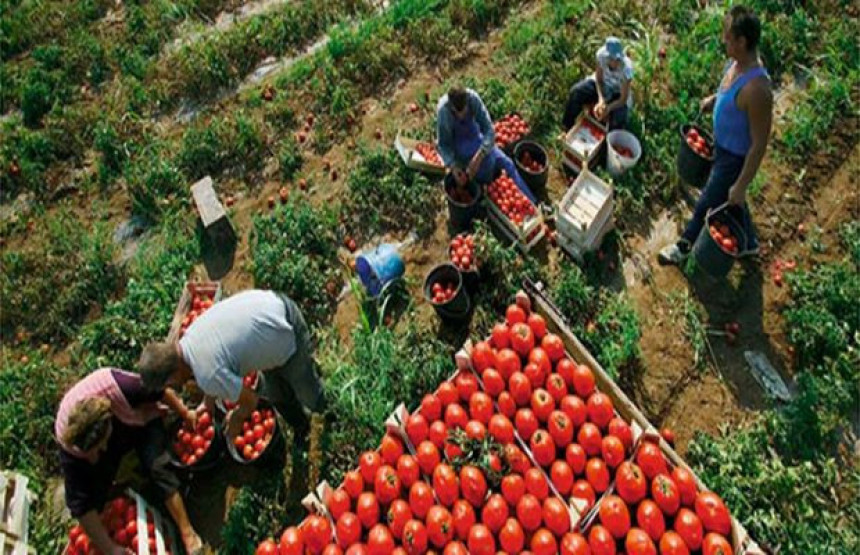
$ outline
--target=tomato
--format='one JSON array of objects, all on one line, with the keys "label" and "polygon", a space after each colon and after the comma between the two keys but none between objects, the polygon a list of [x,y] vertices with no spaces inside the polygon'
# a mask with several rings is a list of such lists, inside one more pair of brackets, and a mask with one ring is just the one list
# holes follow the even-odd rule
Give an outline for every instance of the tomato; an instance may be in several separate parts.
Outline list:
[{"label": "tomato", "polygon": [[438,448],[442,448],[448,437],[448,428],[444,421],[438,420],[431,424],[428,433],[428,440]]},{"label": "tomato", "polygon": [[514,444],[508,444],[504,446],[504,451],[505,459],[512,470],[517,473],[524,474],[531,468],[531,462],[522,450]]},{"label": "tomato", "polygon": [[596,501],[596,494],[592,486],[585,480],[580,479],[574,482],[570,492],[570,496],[581,500],[586,503],[586,507],[582,512],[586,511],[593,507]]},{"label": "tomato", "polygon": [[463,498],[475,507],[480,507],[482,504],[487,492],[487,483],[485,478],[483,472],[474,466],[466,465],[460,470],[460,485]]},{"label": "tomato", "polygon": [[551,413],[555,408],[555,401],[546,390],[542,388],[534,389],[530,402],[530,405],[538,420],[543,423],[547,421]]},{"label": "tomato", "polygon": [[616,474],[616,489],[620,497],[626,502],[630,504],[636,504],[646,496],[648,489],[648,485],[644,474],[636,464],[626,461],[619,464]]},{"label": "tomato", "polygon": [[673,531],[667,531],[661,538],[659,542],[660,555],[689,555],[690,551],[685,542],[680,535]]},{"label": "tomato", "polygon": [[585,451],[579,443],[570,443],[565,450],[565,460],[571,469],[574,475],[578,476],[583,474],[586,466],[587,458]]},{"label": "tomato", "polygon": [[613,404],[608,395],[600,392],[594,392],[588,399],[586,404],[589,420],[602,429],[605,429],[614,416]]},{"label": "tomato", "polygon": [[692,551],[698,550],[701,546],[703,539],[703,527],[700,518],[692,511],[686,508],[681,508],[678,512],[674,524],[674,530],[681,536],[688,548]]},{"label": "tomato", "polygon": [[345,555],[365,555],[368,553],[367,548],[364,544],[357,543],[352,545],[345,551]]},{"label": "tomato", "polygon": [[609,495],[603,499],[599,507],[599,516],[601,524],[617,539],[623,538],[627,533],[631,526],[631,519],[627,505],[620,497],[613,495]]},{"label": "tomato", "polygon": [[467,542],[468,550],[471,555],[494,555],[496,550],[495,540],[490,530],[484,524],[476,524],[470,528]]},{"label": "tomato", "polygon": [[484,385],[484,390],[494,399],[498,397],[505,389],[506,384],[504,379],[500,373],[494,368],[488,368],[482,372],[482,381]]},{"label": "tomato", "polygon": [[498,534],[499,541],[501,549],[508,553],[521,553],[523,547],[525,542],[525,535],[522,527],[518,521],[514,518],[508,518],[505,522]]},{"label": "tomato", "polygon": [[675,436],[674,431],[669,428],[664,427],[660,431],[661,436],[670,446],[674,446],[675,442]]},{"label": "tomato", "polygon": [[317,515],[309,515],[304,523],[301,532],[301,536],[305,546],[313,553],[320,553],[332,539],[332,528],[329,520],[325,517]]},{"label": "tomato", "polygon": [[415,458],[408,454],[404,454],[398,459],[396,468],[397,474],[403,487],[408,488],[420,478],[420,468]]},{"label": "tomato", "polygon": [[273,540],[269,539],[260,543],[257,547],[255,551],[255,555],[278,555],[278,547]]},{"label": "tomato", "polygon": [[[345,549],[354,543],[360,541],[362,525],[356,514],[349,512],[345,512],[336,520],[336,532],[338,543],[341,547]],[[281,545],[284,546],[284,537],[290,529],[288,528],[281,537]]]},{"label": "tomato", "polygon": [[525,483],[522,477],[518,474],[507,474],[502,480],[500,486],[502,494],[505,499],[511,506],[515,506],[521,497],[525,494],[526,490]]},{"label": "tomato", "polygon": [[527,318],[526,313],[524,309],[517,305],[513,304],[508,306],[506,310],[506,323],[509,327],[516,323],[525,323]]},{"label": "tomato", "polygon": [[[429,422],[436,420],[441,417],[441,411],[450,404],[456,402],[459,396],[456,386],[451,381],[445,381],[440,384],[436,392],[436,396],[440,402],[438,415],[425,414]],[[423,402],[422,404],[422,413],[423,411]]]},{"label": "tomato", "polygon": [[459,488],[457,474],[448,464],[440,464],[432,471],[432,476],[433,488],[439,501],[444,505],[450,507],[459,496]]},{"label": "tomato", "polygon": [[528,405],[532,398],[532,388],[531,383],[527,376],[520,372],[515,372],[510,377],[508,385],[508,389],[517,405],[521,407]]},{"label": "tomato", "polygon": [[[439,451],[435,444],[428,440],[425,440],[416,447],[416,459],[420,468],[424,474],[429,475],[433,473],[433,471],[440,462],[441,458]],[[451,407],[456,405],[451,405]]]},{"label": "tomato", "polygon": [[586,406],[582,399],[575,395],[568,394],[563,397],[559,404],[559,409],[563,412],[570,418],[571,422],[574,427],[580,427],[586,422],[587,414]]},{"label": "tomato", "polygon": [[592,555],[615,555],[617,551],[615,541],[612,535],[606,528],[598,524],[591,527],[588,536],[588,542]]},{"label": "tomato", "polygon": [[591,395],[595,388],[595,379],[591,370],[587,365],[579,364],[573,372],[573,387],[577,395],[583,398],[587,398]]},{"label": "tomato", "polygon": [[394,539],[388,527],[382,524],[377,524],[369,531],[367,541],[367,553],[370,555],[390,555],[395,547]]},{"label": "tomato", "polygon": [[507,391],[503,391],[498,397],[496,401],[500,413],[504,415],[510,419],[514,417],[517,409],[517,405],[512,395]]},{"label": "tomato", "polygon": [[382,464],[381,456],[376,451],[365,451],[359,458],[359,470],[364,483],[370,484],[374,481],[377,471]]},{"label": "tomato", "polygon": [[466,548],[461,542],[451,542],[446,545],[444,550],[443,555],[468,555]]},{"label": "tomato", "polygon": [[725,537],[717,533],[710,532],[705,535],[702,547],[702,555],[732,555],[734,552],[731,545]]},{"label": "tomato", "polygon": [[554,555],[558,553],[558,547],[556,539],[552,532],[551,532],[545,528],[542,528],[535,532],[531,539],[530,543],[531,551],[536,555]]},{"label": "tomato", "polygon": [[665,474],[658,474],[651,483],[651,496],[666,516],[674,516],[680,506],[680,496],[677,486],[671,478]]},{"label": "tomato", "polygon": [[530,493],[525,493],[520,499],[516,506],[516,518],[527,532],[532,532],[536,530],[541,526],[542,520],[542,507],[540,502],[536,496]]},{"label": "tomato", "polygon": [[386,433],[381,440],[380,449],[383,462],[391,466],[395,465],[400,456],[404,454],[404,446],[401,440],[389,433]]},{"label": "tomato", "polygon": [[537,419],[532,410],[526,408],[522,408],[517,411],[515,418],[515,423],[517,432],[524,441],[529,441],[534,433],[538,430],[539,426]]},{"label": "tomato", "polygon": [[472,419],[479,421],[485,425],[489,424],[490,419],[494,412],[493,402],[491,397],[488,394],[481,391],[477,391],[470,396],[469,403],[469,413]]},{"label": "tomato", "polygon": [[561,500],[552,495],[543,501],[542,510],[542,517],[544,525],[554,534],[559,537],[565,534],[570,528],[571,524],[570,519],[570,515],[567,508]]},{"label": "tomato", "polygon": [[468,415],[462,406],[458,404],[451,404],[446,407],[444,420],[446,425],[449,429],[464,428],[468,421]]},{"label": "tomato", "polygon": [[625,451],[630,451],[633,446],[633,436],[631,427],[625,420],[620,417],[614,417],[609,423],[607,431],[609,435],[612,435],[619,438],[623,443]]},{"label": "tomato", "polygon": [[375,494],[369,492],[365,492],[358,496],[356,507],[356,514],[364,527],[368,529],[378,522],[380,510],[378,501]]},{"label": "tomato", "polygon": [[552,362],[556,363],[561,361],[565,355],[564,345],[561,339],[558,335],[551,333],[546,333],[542,336],[541,343],[541,347],[547,354]]},{"label": "tomato", "polygon": [[638,528],[631,528],[627,535],[625,542],[625,550],[627,555],[657,555],[657,549],[654,543],[647,533]]},{"label": "tomato", "polygon": [[573,438],[574,427],[567,414],[558,410],[554,410],[550,415],[548,422],[548,430],[553,440],[558,447],[565,448],[572,442]]},{"label": "tomato", "polygon": [[543,473],[538,467],[527,469],[524,478],[527,492],[535,496],[541,502],[549,496],[549,485]]},{"label": "tomato", "polygon": [[605,463],[602,459],[596,458],[591,458],[586,465],[586,478],[589,483],[597,493],[602,493],[609,487],[610,475]]},{"label": "tomato", "polygon": [[689,507],[693,507],[697,493],[697,487],[694,475],[688,469],[681,467],[677,467],[672,470],[671,476],[677,485],[679,490],[682,505]]},{"label": "tomato", "polygon": [[553,373],[549,375],[546,381],[546,389],[553,399],[556,404],[561,403],[568,393],[567,388],[563,378],[558,374]]},{"label": "tomato", "polygon": [[544,467],[547,467],[555,460],[556,446],[551,437],[546,431],[539,429],[532,436],[529,443],[534,458],[537,463]]},{"label": "tomato", "polygon": [[479,390],[479,386],[477,378],[471,371],[465,370],[461,370],[454,378],[454,383],[458,391],[459,397],[462,402],[468,402],[472,394]]},{"label": "tomato", "polygon": [[561,555],[590,555],[590,549],[587,540],[579,532],[567,532],[562,538],[559,546]]},{"label": "tomato", "polygon": [[552,362],[549,356],[542,347],[534,347],[528,354],[528,362],[537,365],[540,371],[540,375],[546,377],[552,372]]},{"label": "tomato", "polygon": [[511,326],[511,345],[514,351],[522,357],[527,357],[532,349],[535,347],[535,335],[530,327],[524,323],[516,323]]},{"label": "tomato", "polygon": [[566,461],[561,460],[555,460],[552,464],[550,471],[550,478],[553,484],[562,495],[567,495],[572,487],[574,480],[574,474],[570,466]]},{"label": "tomato", "polygon": [[479,373],[488,368],[495,367],[496,365],[496,357],[495,352],[488,342],[482,341],[475,344],[471,354],[471,359],[474,369]]},{"label": "tomato", "polygon": [[339,489],[334,490],[329,498],[327,505],[329,511],[332,517],[335,521],[344,513],[351,509],[351,500],[349,494],[343,489],[339,488]]},{"label": "tomato", "polygon": [[499,532],[507,519],[509,515],[508,504],[502,495],[498,494],[492,494],[487,500],[481,512],[481,521],[489,530],[495,534]]},{"label": "tomato", "polygon": [[[487,429],[484,424],[476,420],[470,420],[467,424],[464,429],[466,436],[470,439],[481,441],[487,436]],[[450,455],[446,445],[446,453],[449,457],[449,461],[454,459]],[[451,443],[452,448],[457,446]]]},{"label": "tomato", "polygon": [[514,427],[510,420],[502,414],[494,414],[490,419],[488,429],[490,436],[503,445],[514,441]]},{"label": "tomato", "polygon": [[522,371],[528,379],[532,388],[539,387],[544,384],[547,376],[539,365],[533,362],[528,362],[525,366]]},{"label": "tomato", "polygon": [[601,455],[602,445],[602,438],[601,433],[597,426],[591,422],[587,422],[581,426],[577,435],[577,441],[589,456],[597,456]]},{"label": "tomato", "polygon": [[470,528],[476,523],[477,519],[473,506],[464,499],[458,499],[452,507],[451,512],[455,532],[457,537],[463,541],[467,540]]},{"label": "tomato", "polygon": [[516,352],[509,348],[504,348],[499,351],[496,356],[496,368],[505,379],[510,379],[514,372],[518,372],[522,369],[520,357]]},{"label": "tomato", "polygon": [[715,532],[727,537],[731,532],[731,517],[728,509],[721,498],[716,493],[708,491],[702,491],[696,496],[695,503],[695,513],[701,519],[704,529],[709,532]]},{"label": "tomato", "polygon": [[435,505],[429,509],[426,518],[426,529],[429,540],[436,547],[441,548],[453,539],[454,531],[454,522],[451,513],[445,508],[439,505]]},{"label": "tomato", "polygon": [[401,482],[394,468],[388,465],[383,465],[377,471],[374,481],[374,491],[379,502],[384,505],[388,504],[396,498],[400,496],[401,488]]},{"label": "tomato", "polygon": [[395,538],[401,538],[405,524],[413,517],[412,511],[408,503],[402,499],[395,499],[388,508],[387,517],[387,522],[390,529]]},{"label": "tomato", "polygon": [[652,480],[657,474],[668,474],[668,470],[666,461],[658,445],[649,441],[644,441],[640,446],[636,455],[636,462],[641,468],[648,480]]},{"label": "tomato", "polygon": [[402,537],[402,544],[406,551],[410,555],[420,555],[426,552],[428,541],[428,534],[425,526],[420,520],[412,519],[407,522],[404,526]]},{"label": "tomato", "polygon": [[433,491],[425,482],[419,481],[414,484],[410,489],[409,496],[409,504],[413,514],[416,518],[423,519],[426,515],[430,507],[434,504]]},{"label": "tomato", "polygon": [[508,348],[510,344],[510,330],[506,323],[498,323],[492,328],[491,335],[491,344],[497,349],[501,349]]},{"label": "tomato", "polygon": [[[330,544],[322,551],[322,555],[343,555],[343,550],[338,546],[334,544]],[[152,549],[150,552],[153,553]]]},{"label": "tomato", "polygon": [[423,414],[416,412],[409,416],[406,421],[405,430],[408,437],[412,445],[417,445],[426,439],[429,429],[429,425],[427,420]]},{"label": "tomato", "polygon": [[614,468],[621,464],[625,458],[625,452],[623,442],[618,438],[611,435],[607,435],[602,440],[601,452],[604,459],[610,468]]}]

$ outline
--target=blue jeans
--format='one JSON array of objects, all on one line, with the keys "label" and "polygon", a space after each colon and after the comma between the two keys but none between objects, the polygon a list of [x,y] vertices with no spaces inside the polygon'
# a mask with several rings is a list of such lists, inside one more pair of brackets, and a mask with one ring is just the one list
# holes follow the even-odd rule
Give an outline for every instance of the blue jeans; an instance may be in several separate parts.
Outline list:
[{"label": "blue jeans", "polygon": [[[719,207],[727,201],[730,188],[734,185],[743,168],[745,158],[716,146],[714,163],[708,180],[695,207],[693,217],[688,223],[682,235],[682,239],[687,241],[691,246],[695,242],[705,222],[706,217],[709,210]],[[747,239],[747,245],[739,245],[740,252],[758,247],[758,240],[746,202],[742,207],[731,207],[728,212],[738,219],[742,226]]]}]

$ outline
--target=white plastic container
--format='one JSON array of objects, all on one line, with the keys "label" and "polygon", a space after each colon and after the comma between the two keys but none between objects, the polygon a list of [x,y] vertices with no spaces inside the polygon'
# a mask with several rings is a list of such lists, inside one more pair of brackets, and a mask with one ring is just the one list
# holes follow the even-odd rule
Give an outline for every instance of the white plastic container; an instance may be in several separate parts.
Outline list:
[{"label": "white plastic container", "polygon": [[[642,151],[640,141],[631,133],[624,130],[615,130],[609,132],[607,138],[607,170],[612,176],[617,177],[621,175],[627,170],[635,165],[641,157]],[[627,149],[632,153],[632,157],[627,157],[619,154],[618,147]]]}]

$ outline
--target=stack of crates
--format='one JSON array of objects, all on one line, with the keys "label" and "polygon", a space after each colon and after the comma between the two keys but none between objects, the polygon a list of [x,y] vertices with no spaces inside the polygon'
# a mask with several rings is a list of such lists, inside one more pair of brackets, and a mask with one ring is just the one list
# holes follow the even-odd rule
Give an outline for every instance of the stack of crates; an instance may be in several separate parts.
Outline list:
[{"label": "stack of crates", "polygon": [[572,184],[557,207],[556,224],[558,235],[558,242],[562,249],[576,260],[581,262],[585,253],[597,249],[608,231],[612,229],[614,223],[613,214],[614,206],[612,186],[602,180],[592,173],[585,167]]}]

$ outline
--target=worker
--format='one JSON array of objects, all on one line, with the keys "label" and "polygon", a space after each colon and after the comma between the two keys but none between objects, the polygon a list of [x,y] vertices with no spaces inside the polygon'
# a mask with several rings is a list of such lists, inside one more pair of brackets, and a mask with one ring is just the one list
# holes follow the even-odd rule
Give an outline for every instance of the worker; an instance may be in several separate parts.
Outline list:
[{"label": "worker", "polygon": [[189,326],[180,341],[151,343],[144,348],[138,365],[145,385],[154,389],[181,385],[192,378],[205,395],[204,402],[211,407],[217,397],[238,404],[226,415],[226,433],[228,441],[233,441],[245,421],[257,407],[259,397],[254,390],[243,385],[243,377],[254,371],[259,371],[263,394],[294,429],[299,441],[303,441],[309,429],[309,414],[322,411],[324,400],[323,386],[314,368],[309,330],[297,305],[285,295],[266,290],[247,290],[215,304],[201,315]]},{"label": "worker", "polygon": [[537,199],[522,178],[511,159],[499,148],[495,145],[495,135],[493,125],[486,107],[478,94],[474,90],[455,85],[439,100],[437,108],[437,124],[438,150],[445,166],[453,175],[457,185],[464,188],[472,179],[482,184],[491,182],[500,170],[504,170],[514,181],[519,189],[532,203],[537,204]]},{"label": "worker", "polygon": [[596,56],[596,68],[594,73],[574,85],[570,91],[562,122],[565,130],[570,129],[575,123],[584,106],[594,105],[594,114],[599,121],[608,121],[609,130],[626,128],[633,98],[631,88],[634,72],[633,62],[625,54],[622,42],[617,37],[608,37]]},{"label": "worker", "polygon": [[114,541],[104,526],[99,515],[124,456],[133,450],[137,453],[142,467],[162,497],[166,507],[179,529],[186,552],[195,555],[202,553],[202,541],[190,524],[182,498],[178,492],[179,480],[169,467],[170,456],[167,451],[168,444],[163,422],[160,401],[182,416],[189,417],[190,412],[172,390],[150,390],[145,388],[139,375],[118,369],[102,368],[91,373],[71,388],[63,397],[55,420],[55,435],[60,447],[60,464],[64,476],[66,504],[73,517],[78,519],[93,545],[103,553],[110,555],[133,555],[132,551]]},{"label": "worker", "polygon": [[761,33],[761,25],[755,13],[744,6],[733,6],[724,19],[722,37],[728,55],[731,59],[727,64],[717,93],[703,100],[700,106],[703,111],[713,110],[713,118],[715,145],[714,163],[708,180],[695,207],[693,215],[679,240],[659,251],[658,261],[663,264],[679,264],[685,260],[705,223],[708,211],[727,203],[732,210],[737,213],[746,238],[746,245],[737,245],[742,257],[758,254],[758,242],[746,202],[746,193],[760,166],[766,150],[772,127],[773,94],[770,80],[759,56],[758,49]]}]

